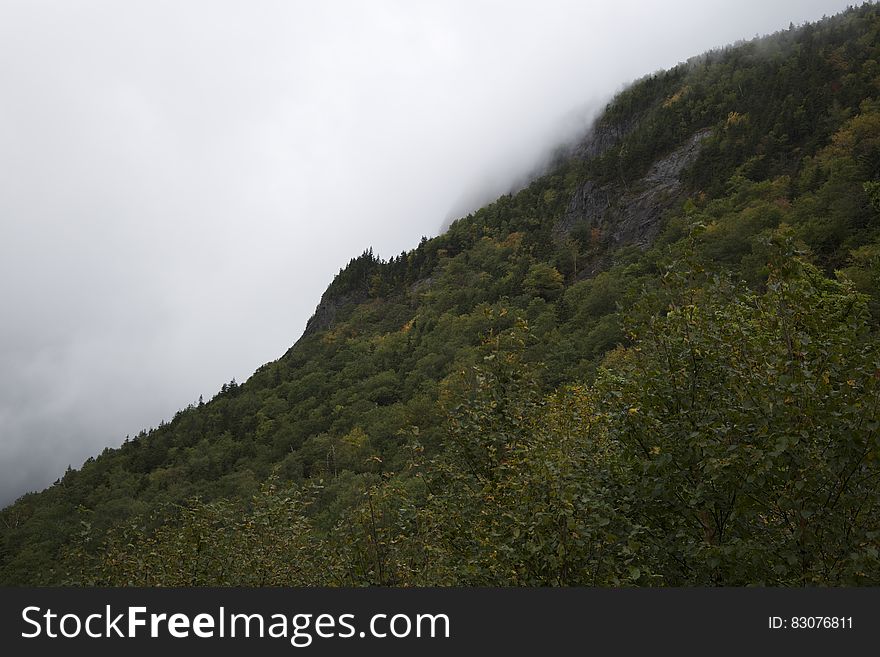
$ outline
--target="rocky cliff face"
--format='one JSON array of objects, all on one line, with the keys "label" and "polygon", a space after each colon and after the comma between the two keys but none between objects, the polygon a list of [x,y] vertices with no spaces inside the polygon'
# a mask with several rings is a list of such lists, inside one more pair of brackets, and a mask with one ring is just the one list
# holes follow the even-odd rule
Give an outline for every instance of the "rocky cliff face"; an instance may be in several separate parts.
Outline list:
[{"label": "rocky cliff face", "polygon": [[[556,227],[557,236],[568,235],[576,226],[584,224],[596,234],[598,239],[605,245],[612,248],[628,245],[647,247],[660,231],[662,214],[681,201],[681,173],[697,156],[704,140],[712,131],[705,129],[697,132],[677,149],[654,163],[646,175],[636,183],[626,188],[615,186],[600,186],[589,180],[582,184],[573,195],[563,218]],[[604,268],[605,263],[597,261],[582,274],[588,276]],[[584,152],[596,152],[601,144],[592,144],[584,148]],[[608,143],[606,135],[604,143]]]},{"label": "rocky cliff face", "polygon": [[327,293],[322,298],[314,313],[307,323],[302,337],[310,335],[317,332],[329,329],[333,324],[338,313],[345,307],[356,305],[366,300],[368,295],[366,291],[347,293],[337,297],[328,297]]},{"label": "rocky cliff face", "polygon": [[637,121],[631,121],[624,124],[595,123],[592,127],[574,150],[573,154],[577,157],[587,160],[600,156],[609,149],[615,146],[632,132],[637,125]]},{"label": "rocky cliff face", "polygon": [[679,195],[682,186],[680,176],[685,167],[694,161],[702,145],[703,140],[710,134],[710,130],[700,130],[680,147],[665,157],[655,162],[647,174],[618,198],[611,216],[612,220],[607,227],[609,238],[613,246],[627,245],[648,246],[660,230],[662,213],[671,208],[680,200]]},{"label": "rocky cliff face", "polygon": [[[651,244],[661,228],[663,214],[682,201],[681,173],[698,155],[704,139],[711,133],[706,129],[697,132],[677,149],[656,161],[643,178],[628,187],[617,185],[599,185],[589,179],[578,187],[569,202],[563,217],[554,228],[555,239],[565,239],[576,227],[585,226],[596,233],[598,246],[592,259],[582,265],[577,278],[590,278],[611,265],[608,254],[618,247],[632,245],[644,248]],[[332,327],[339,313],[366,300],[369,294],[364,289],[339,295],[325,294],[305,328],[304,337]],[[573,152],[575,156],[587,159],[597,157],[616,145],[631,132],[636,123],[625,126],[595,125]],[[410,294],[430,284],[430,279],[424,279],[411,284]]]}]

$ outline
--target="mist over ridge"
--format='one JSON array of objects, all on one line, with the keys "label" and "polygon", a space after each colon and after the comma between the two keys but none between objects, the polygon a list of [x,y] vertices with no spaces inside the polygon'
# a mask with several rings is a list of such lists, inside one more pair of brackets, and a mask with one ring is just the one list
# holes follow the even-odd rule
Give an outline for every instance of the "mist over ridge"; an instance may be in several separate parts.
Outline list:
[{"label": "mist over ridge", "polygon": [[67,469],[174,415],[202,395],[208,399],[232,377],[244,382],[262,363],[273,361],[298,338],[322,293],[339,268],[369,245],[382,257],[393,257],[482,205],[524,184],[553,148],[577,136],[621,85],[714,47],[839,11],[846,2],[684,3],[444,3],[439,6],[335,2],[314,9],[269,2],[263,14],[230,2],[58,5],[8,1],[0,12],[0,79],[8,98],[0,112],[0,230],[0,303],[6,311],[0,329],[0,359],[7,373],[0,383],[0,505],[52,483]]}]

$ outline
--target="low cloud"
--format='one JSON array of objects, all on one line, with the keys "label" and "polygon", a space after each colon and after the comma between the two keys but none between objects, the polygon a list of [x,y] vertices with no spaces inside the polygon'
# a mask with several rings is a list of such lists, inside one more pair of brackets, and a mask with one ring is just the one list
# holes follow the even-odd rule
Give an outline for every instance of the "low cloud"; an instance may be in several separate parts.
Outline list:
[{"label": "low cloud", "polygon": [[0,364],[0,504],[52,482],[68,467],[158,422],[234,377],[243,381],[258,366],[279,356],[297,339],[325,287],[341,265],[370,245],[384,258],[399,253],[522,180],[555,144],[584,129],[590,117],[623,83],[715,46],[835,12],[846,2],[633,2],[337,2],[315,3],[210,1],[58,2],[6,0],[0,11],[0,237]]}]

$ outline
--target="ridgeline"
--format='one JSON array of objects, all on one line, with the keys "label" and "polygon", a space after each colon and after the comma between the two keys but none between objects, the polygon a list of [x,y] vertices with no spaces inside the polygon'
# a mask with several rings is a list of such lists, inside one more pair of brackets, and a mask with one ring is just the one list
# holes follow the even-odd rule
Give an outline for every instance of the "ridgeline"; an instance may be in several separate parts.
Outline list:
[{"label": "ridgeline", "polygon": [[870,3],[830,18],[710,52],[636,82],[615,97],[585,136],[526,187],[454,222],[445,233],[385,262],[365,250],[330,283],[302,337],[282,357],[259,368],[245,383],[227,383],[211,400],[182,409],[173,419],[87,461],[44,491],[27,495],[0,512],[0,582],[5,584],[136,585],[858,585],[880,585],[880,124],[880,8]]}]

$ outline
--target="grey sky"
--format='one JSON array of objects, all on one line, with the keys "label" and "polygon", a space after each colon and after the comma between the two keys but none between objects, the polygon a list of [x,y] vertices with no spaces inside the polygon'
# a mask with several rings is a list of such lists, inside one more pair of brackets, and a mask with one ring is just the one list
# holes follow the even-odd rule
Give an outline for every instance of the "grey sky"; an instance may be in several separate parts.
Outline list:
[{"label": "grey sky", "polygon": [[435,235],[451,211],[463,211],[469,202],[503,192],[561,139],[584,128],[591,114],[625,83],[711,48],[835,13],[848,3],[834,0],[607,2],[536,1],[332,2],[0,0],[0,368],[0,505],[56,479],[65,469],[174,414],[202,394],[208,399],[229,379],[245,380],[259,365],[279,357],[300,335],[321,294],[339,268],[369,245],[384,258],[415,246],[422,235]]}]

